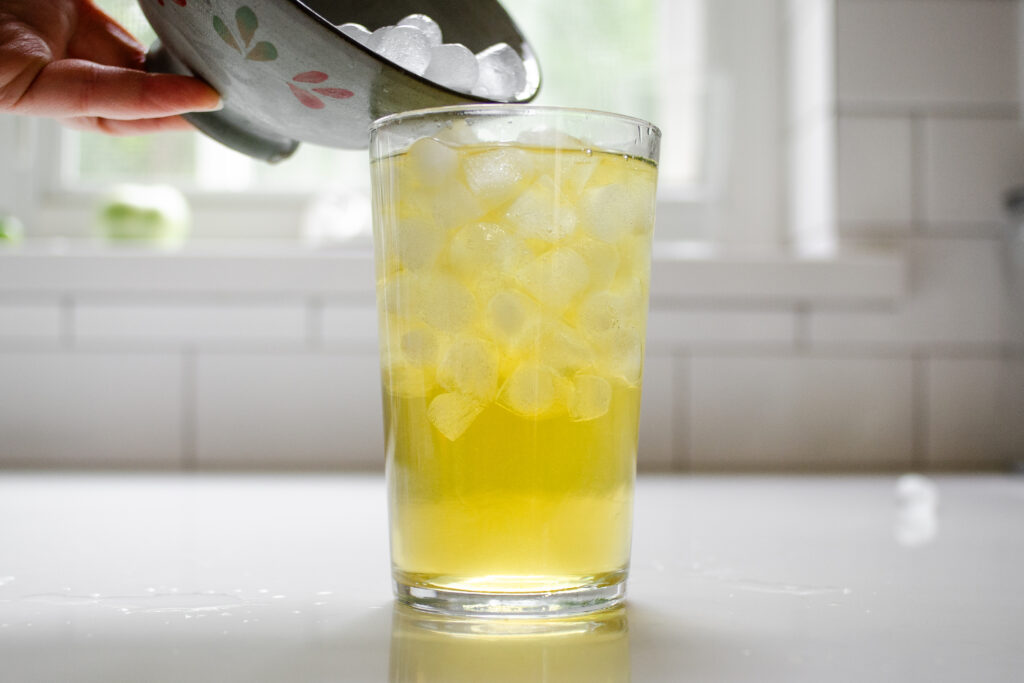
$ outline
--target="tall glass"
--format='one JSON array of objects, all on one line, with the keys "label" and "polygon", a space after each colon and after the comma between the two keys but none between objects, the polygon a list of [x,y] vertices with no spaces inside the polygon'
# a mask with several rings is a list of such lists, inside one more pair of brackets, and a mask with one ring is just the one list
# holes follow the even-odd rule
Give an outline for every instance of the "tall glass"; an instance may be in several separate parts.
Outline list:
[{"label": "tall glass", "polygon": [[629,560],[635,468],[659,138],[659,130],[642,120],[592,111],[512,105],[481,105],[415,111],[383,118],[373,125],[370,144],[393,578],[398,599],[420,609],[451,614],[510,615],[569,615],[607,607],[622,601]]}]

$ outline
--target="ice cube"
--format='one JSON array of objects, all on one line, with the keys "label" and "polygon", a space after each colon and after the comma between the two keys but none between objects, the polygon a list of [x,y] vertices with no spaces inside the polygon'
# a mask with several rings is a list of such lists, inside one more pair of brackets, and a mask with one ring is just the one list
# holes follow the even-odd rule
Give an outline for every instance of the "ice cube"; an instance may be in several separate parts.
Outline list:
[{"label": "ice cube", "polygon": [[403,357],[411,364],[417,366],[436,366],[439,349],[439,342],[437,333],[431,329],[424,326],[415,326],[400,333],[398,347]]},{"label": "ice cube", "polygon": [[426,78],[446,87],[461,92],[470,93],[478,78],[479,70],[476,58],[472,52],[462,44],[444,44],[432,47],[430,55],[430,62],[424,74]]},{"label": "ice cube", "polygon": [[933,507],[937,505],[938,499],[938,489],[933,480],[923,475],[909,473],[899,477],[896,482],[896,496],[899,504],[906,506],[920,506]]},{"label": "ice cube", "polygon": [[397,272],[389,277],[384,284],[382,290],[383,308],[390,317],[395,319],[393,327],[397,326],[397,318],[410,318],[413,314],[419,279],[414,274],[405,272]]},{"label": "ice cube", "polygon": [[587,286],[589,281],[589,272],[586,262],[578,253],[568,248],[556,248],[545,253],[520,269],[516,274],[516,278],[521,287],[529,294],[556,313],[562,313]]},{"label": "ice cube", "polygon": [[446,350],[438,370],[438,381],[444,389],[467,395],[486,403],[493,399],[497,389],[499,356],[494,345],[480,338],[469,336],[463,336],[455,340]]},{"label": "ice cube", "polygon": [[611,330],[628,328],[639,329],[639,316],[642,311],[642,299],[638,304],[635,297],[628,296],[625,292],[605,291],[599,291],[586,297],[581,303],[578,310],[576,324],[579,329],[590,335],[599,335]]},{"label": "ice cube", "polygon": [[595,358],[594,353],[587,341],[579,332],[561,322],[549,322],[542,327],[534,350],[536,358],[541,362],[561,372],[566,372],[570,373],[593,365]]},{"label": "ice cube", "polygon": [[603,356],[599,362],[602,370],[606,370],[614,377],[621,379],[631,386],[639,386],[642,374],[643,358],[643,340],[638,330],[630,329],[612,329],[598,337],[598,346]]},{"label": "ice cube", "polygon": [[428,218],[447,231],[477,219],[488,210],[487,206],[459,180],[450,177],[436,185],[415,187],[411,183],[402,187],[400,210],[403,215],[416,216]]},{"label": "ice cube", "polygon": [[620,263],[619,271],[617,276],[620,280],[628,278],[643,282],[649,282],[651,262],[650,253],[651,253],[650,234],[630,235],[619,243]]},{"label": "ice cube", "polygon": [[442,393],[435,397],[428,407],[428,418],[433,426],[448,440],[453,441],[463,435],[482,411],[484,407],[481,403],[471,397],[456,393]]},{"label": "ice cube", "polygon": [[351,22],[342,24],[338,27],[341,32],[350,38],[363,45],[366,45],[372,34],[366,27],[361,24]]},{"label": "ice cube", "polygon": [[586,421],[596,419],[606,414],[610,408],[612,393],[611,387],[607,380],[597,375],[580,373],[576,375],[573,381],[573,389],[568,406],[570,415],[577,421]]},{"label": "ice cube", "polygon": [[447,127],[437,132],[435,135],[437,139],[454,146],[472,145],[477,144],[481,141],[473,128],[467,121],[460,119],[455,119],[448,123]]},{"label": "ice cube", "polygon": [[578,138],[553,128],[541,127],[522,132],[517,137],[517,141],[525,145],[544,148],[565,149],[584,149],[588,146]]},{"label": "ice cube", "polygon": [[408,270],[413,270],[430,267],[435,263],[445,244],[446,238],[446,233],[430,222],[414,218],[404,218],[399,222],[394,243],[398,267]]},{"label": "ice cube", "polygon": [[410,14],[399,21],[396,26],[409,26],[420,30],[425,36],[431,46],[437,46],[442,44],[442,31],[438,24],[430,17],[424,14]]},{"label": "ice cube", "polygon": [[382,56],[394,63],[418,75],[423,75],[428,65],[430,58],[430,44],[426,35],[420,30],[411,26],[395,26],[385,33],[375,51]]},{"label": "ice cube", "polygon": [[584,238],[572,245],[573,249],[579,253],[587,264],[590,272],[590,289],[596,291],[605,289],[614,279],[620,263],[619,251],[612,245],[598,240]]},{"label": "ice cube", "polygon": [[606,242],[618,242],[630,234],[650,232],[653,221],[653,207],[654,195],[652,189],[630,183],[613,183],[588,189],[582,194],[580,202],[579,215],[584,227],[593,236]]},{"label": "ice cube", "polygon": [[572,197],[577,197],[582,193],[600,165],[600,161],[590,152],[574,155],[561,155],[560,166],[560,179],[563,191]]},{"label": "ice cube", "polygon": [[383,383],[386,391],[392,395],[404,398],[421,398],[427,396],[434,388],[434,373],[433,368],[420,367],[403,362],[396,362],[387,366],[384,372]]},{"label": "ice cube", "polygon": [[517,229],[517,234],[525,239],[536,239],[552,242],[558,241],[570,235],[575,229],[577,221],[575,210],[561,195],[552,178],[546,175],[541,177],[523,192],[507,209],[505,217]]},{"label": "ice cube", "polygon": [[476,195],[460,182],[452,182],[442,185],[443,191],[435,195],[433,203],[433,214],[438,223],[450,228],[458,226],[478,218],[489,209],[487,205]]},{"label": "ice cube", "polygon": [[479,222],[466,225],[458,230],[452,238],[449,246],[448,260],[455,269],[466,275],[474,274],[499,273],[524,260],[529,253],[525,246],[498,224]]},{"label": "ice cube", "polygon": [[458,165],[458,153],[448,145],[433,138],[423,138],[412,144],[406,153],[410,169],[415,176],[416,181],[431,186],[435,186],[449,179],[455,171]]},{"label": "ice cube", "polygon": [[367,39],[365,45],[375,52],[379,52],[383,38],[395,27],[391,25],[387,25],[374,30]]},{"label": "ice cube", "polygon": [[455,333],[467,326],[476,317],[476,301],[472,294],[456,279],[450,275],[426,271],[402,271],[393,276],[383,285],[384,310],[390,315],[412,320],[421,320],[442,333]]},{"label": "ice cube", "polygon": [[445,274],[435,273],[421,279],[418,284],[421,289],[416,296],[417,311],[422,319],[437,330],[448,333],[458,332],[467,326],[476,316],[476,301],[472,294],[455,278]]},{"label": "ice cube", "polygon": [[531,361],[527,361],[519,365],[508,377],[499,394],[499,404],[515,413],[529,417],[536,417],[552,409],[558,397],[559,376],[552,368]]},{"label": "ice cube", "polygon": [[523,150],[505,147],[486,151],[470,155],[464,160],[464,173],[469,190],[492,208],[510,199],[521,190],[532,177],[533,169],[530,156]]},{"label": "ice cube", "polygon": [[518,344],[527,333],[536,326],[540,319],[540,307],[534,300],[522,293],[514,290],[506,289],[495,294],[488,302],[486,308],[486,324],[494,339],[503,346],[510,347]]},{"label": "ice cube", "polygon": [[517,94],[524,90],[526,83],[526,71],[522,60],[517,52],[506,43],[498,43],[487,48],[476,55],[479,71],[478,79],[472,93],[481,97],[499,101],[508,101],[514,99]]}]

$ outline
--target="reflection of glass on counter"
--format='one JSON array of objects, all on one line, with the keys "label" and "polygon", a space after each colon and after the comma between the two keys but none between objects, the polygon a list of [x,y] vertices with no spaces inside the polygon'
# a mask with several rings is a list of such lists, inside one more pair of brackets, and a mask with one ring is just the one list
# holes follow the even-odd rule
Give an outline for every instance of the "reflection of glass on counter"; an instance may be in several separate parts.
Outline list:
[{"label": "reflection of glass on counter", "polygon": [[425,614],[397,604],[393,612],[390,657],[390,683],[580,683],[627,683],[630,679],[630,654],[626,609],[622,608],[564,620],[540,619],[472,619]]}]

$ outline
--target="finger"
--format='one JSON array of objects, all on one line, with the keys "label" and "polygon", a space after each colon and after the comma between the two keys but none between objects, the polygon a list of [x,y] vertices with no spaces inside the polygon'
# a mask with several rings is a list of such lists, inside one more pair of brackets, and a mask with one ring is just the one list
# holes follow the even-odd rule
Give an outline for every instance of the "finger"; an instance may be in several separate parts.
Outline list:
[{"label": "finger", "polygon": [[110,66],[117,66],[141,69],[145,60],[145,47],[117,22],[91,3],[83,3],[80,7],[78,21],[68,46],[67,56],[71,58],[79,58]]},{"label": "finger", "polygon": [[212,111],[220,108],[220,98],[214,90],[197,79],[178,75],[152,74],[132,69],[99,65],[81,60],[67,59],[48,64],[39,72],[30,86],[13,108],[13,112],[63,118],[87,116],[125,120],[162,117],[194,111]]},{"label": "finger", "polygon": [[75,117],[64,119],[60,121],[65,126],[76,130],[101,133],[116,136],[142,135],[152,133],[178,131],[194,131],[194,127],[183,118],[179,116],[131,120],[106,119],[99,117]]}]

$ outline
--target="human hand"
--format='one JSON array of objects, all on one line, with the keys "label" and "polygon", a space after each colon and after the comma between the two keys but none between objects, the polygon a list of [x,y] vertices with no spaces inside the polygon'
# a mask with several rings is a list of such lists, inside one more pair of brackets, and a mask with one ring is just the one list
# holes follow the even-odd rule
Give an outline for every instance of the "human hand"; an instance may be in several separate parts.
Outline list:
[{"label": "human hand", "polygon": [[0,0],[0,112],[52,117],[73,128],[123,135],[189,128],[189,124],[178,115],[186,112],[215,110],[221,107],[219,94],[199,80],[184,76],[146,73],[143,69],[145,50],[141,44],[89,0]]}]

